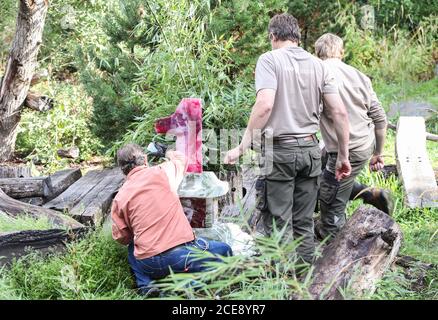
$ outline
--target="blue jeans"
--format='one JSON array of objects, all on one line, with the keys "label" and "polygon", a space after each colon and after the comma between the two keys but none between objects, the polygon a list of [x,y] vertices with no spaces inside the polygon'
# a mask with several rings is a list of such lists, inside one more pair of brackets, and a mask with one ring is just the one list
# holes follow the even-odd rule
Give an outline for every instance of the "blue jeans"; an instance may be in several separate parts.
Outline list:
[{"label": "blue jeans", "polygon": [[[214,261],[222,261],[221,256],[232,256],[232,249],[228,244],[221,242],[209,240],[202,238],[198,238],[193,241],[177,246],[164,252],[148,258],[139,260],[134,257],[134,245],[132,242],[128,248],[128,260],[136,279],[137,287],[146,292],[150,287],[151,280],[161,279],[170,274],[170,269],[175,273],[189,272],[188,273],[205,271],[209,268],[205,266],[205,262]],[[209,257],[201,258],[196,254],[196,249],[213,253],[215,257],[207,256]]]}]

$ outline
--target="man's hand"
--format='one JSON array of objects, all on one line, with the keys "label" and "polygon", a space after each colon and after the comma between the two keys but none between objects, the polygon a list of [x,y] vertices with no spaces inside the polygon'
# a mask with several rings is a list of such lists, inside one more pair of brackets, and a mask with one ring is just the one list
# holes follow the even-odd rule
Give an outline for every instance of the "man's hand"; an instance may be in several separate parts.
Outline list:
[{"label": "man's hand", "polygon": [[336,164],[336,171],[335,176],[338,181],[339,181],[350,176],[351,172],[351,167],[350,163],[348,159],[341,159],[338,157]]},{"label": "man's hand", "polygon": [[384,167],[384,160],[382,156],[380,155],[373,155],[371,159],[370,160],[369,165],[370,171],[372,171],[376,172],[383,169]]},{"label": "man's hand", "polygon": [[225,165],[226,164],[235,164],[237,160],[238,160],[242,153],[241,152],[240,146],[239,146],[228,151],[225,156],[223,161]]}]

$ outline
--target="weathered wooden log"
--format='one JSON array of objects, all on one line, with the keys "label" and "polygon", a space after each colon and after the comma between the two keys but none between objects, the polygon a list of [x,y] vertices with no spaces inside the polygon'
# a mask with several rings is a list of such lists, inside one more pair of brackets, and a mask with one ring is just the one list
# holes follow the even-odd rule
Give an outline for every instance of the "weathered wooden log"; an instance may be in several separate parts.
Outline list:
[{"label": "weathered wooden log", "polygon": [[15,217],[25,215],[29,215],[36,218],[47,217],[48,221],[55,227],[66,228],[64,227],[69,227],[73,228],[78,227],[83,227],[83,225],[72,218],[62,214],[56,211],[41,207],[21,202],[17,200],[11,198],[7,195],[0,189],[0,212],[3,212],[10,216]]},{"label": "weathered wooden log", "polygon": [[51,192],[46,198],[47,201],[51,200],[55,198],[67,189],[74,183],[82,177],[81,169],[77,168],[75,169],[68,169],[59,171],[50,176],[51,184],[52,187]]},{"label": "weathered wooden log", "polygon": [[67,149],[61,149],[57,150],[57,153],[59,157],[66,158],[75,159],[79,157],[79,148],[75,146],[72,147]]},{"label": "weathered wooden log", "polygon": [[36,197],[45,197],[51,194],[52,190],[51,180],[50,177],[34,177],[32,178],[10,178],[0,179],[0,188],[9,196],[15,199],[21,198]]},{"label": "weathered wooden log", "polygon": [[22,166],[7,166],[1,165],[0,168],[0,178],[27,178],[32,176],[31,173],[30,167]]},{"label": "weathered wooden log", "polygon": [[107,175],[96,185],[94,189],[83,198],[82,198],[80,202],[73,207],[70,213],[73,217],[77,217],[81,223],[94,225],[99,224],[102,222],[106,214],[110,209],[112,201],[125,179],[125,177],[119,168],[116,168],[109,171]]},{"label": "weathered wooden log", "polygon": [[352,292],[357,296],[374,292],[377,281],[381,278],[395,260],[402,241],[402,233],[397,223],[389,216],[378,209],[360,206],[331,243],[324,248],[322,255],[315,263],[313,273],[314,277],[309,289],[310,294],[316,299],[342,299],[344,290]]},{"label": "weathered wooden log", "polygon": [[85,235],[88,229],[84,227],[80,227],[78,228],[74,228],[70,230],[60,229],[38,230],[30,230],[4,233],[0,233],[0,266],[6,265],[12,262],[14,258],[18,258],[28,253],[28,249],[33,249],[41,252],[54,251],[60,251],[64,249],[66,242],[79,239]]},{"label": "weathered wooden log", "polygon": [[29,91],[26,98],[24,102],[24,106],[31,109],[36,111],[43,112],[47,111],[53,108],[53,104],[54,104],[53,100],[49,97],[41,95],[40,94]]},{"label": "weathered wooden log", "polygon": [[90,223],[96,223],[100,221],[109,208],[113,198],[123,182],[125,177],[119,168],[114,169],[98,170],[91,171],[72,185],[64,192],[57,197],[45,204],[44,207],[64,212],[68,212],[78,221]]}]

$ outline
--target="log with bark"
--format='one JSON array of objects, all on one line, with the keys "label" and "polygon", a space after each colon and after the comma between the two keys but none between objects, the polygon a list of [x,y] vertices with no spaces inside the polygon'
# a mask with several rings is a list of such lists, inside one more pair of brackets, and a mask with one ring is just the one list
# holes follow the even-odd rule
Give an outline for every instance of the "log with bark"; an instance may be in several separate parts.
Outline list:
[{"label": "log with bark", "polygon": [[61,213],[53,210],[29,204],[21,202],[12,198],[7,195],[0,189],[0,211],[12,217],[17,217],[27,215],[35,218],[39,218],[46,217],[51,224],[55,227],[65,228],[66,227],[74,228],[77,227],[83,227],[83,225],[72,218]]},{"label": "log with bark", "polygon": [[51,181],[50,177],[33,177],[31,178],[8,178],[0,179],[0,189],[9,196],[14,199],[34,197],[45,197],[49,196],[52,192],[52,188]]},{"label": "log with bark", "polygon": [[42,41],[42,37],[48,6],[48,0],[20,0],[15,34],[6,65],[5,72],[0,85],[0,162],[8,160],[12,156],[15,146],[18,125],[20,120],[24,102],[27,96],[36,65],[38,52]]},{"label": "log with bark", "polygon": [[63,229],[35,230],[29,230],[13,232],[0,233],[0,267],[11,263],[14,258],[18,258],[27,254],[29,249],[37,250],[40,252],[45,252],[62,251],[65,247],[65,243],[82,238],[87,232],[88,228],[82,227],[78,227],[69,230]]},{"label": "log with bark", "polygon": [[31,173],[30,167],[22,166],[15,166],[1,165],[0,168],[0,178],[27,178],[32,176]]},{"label": "log with bark", "polygon": [[402,233],[397,223],[389,216],[378,209],[360,206],[331,243],[324,248],[321,256],[314,265],[313,280],[309,289],[310,294],[316,299],[343,299],[343,292],[350,292],[357,296],[373,293],[379,280],[395,261],[402,241]]},{"label": "log with bark", "polygon": [[53,108],[53,103],[54,105],[53,99],[43,95],[29,91],[27,96],[24,102],[24,106],[36,111],[42,112],[47,111]]}]

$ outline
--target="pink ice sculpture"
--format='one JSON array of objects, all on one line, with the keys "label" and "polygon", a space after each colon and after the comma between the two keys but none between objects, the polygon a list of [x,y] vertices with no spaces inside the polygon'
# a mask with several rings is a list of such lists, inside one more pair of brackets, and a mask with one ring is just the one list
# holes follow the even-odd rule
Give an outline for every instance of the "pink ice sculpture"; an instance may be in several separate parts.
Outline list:
[{"label": "pink ice sculpture", "polygon": [[155,125],[156,132],[160,134],[171,134],[176,136],[176,144],[175,149],[180,152],[186,155],[188,162],[187,172],[196,173],[203,173],[202,164],[202,107],[201,100],[196,98],[183,98],[173,114],[167,117],[156,120]]}]

